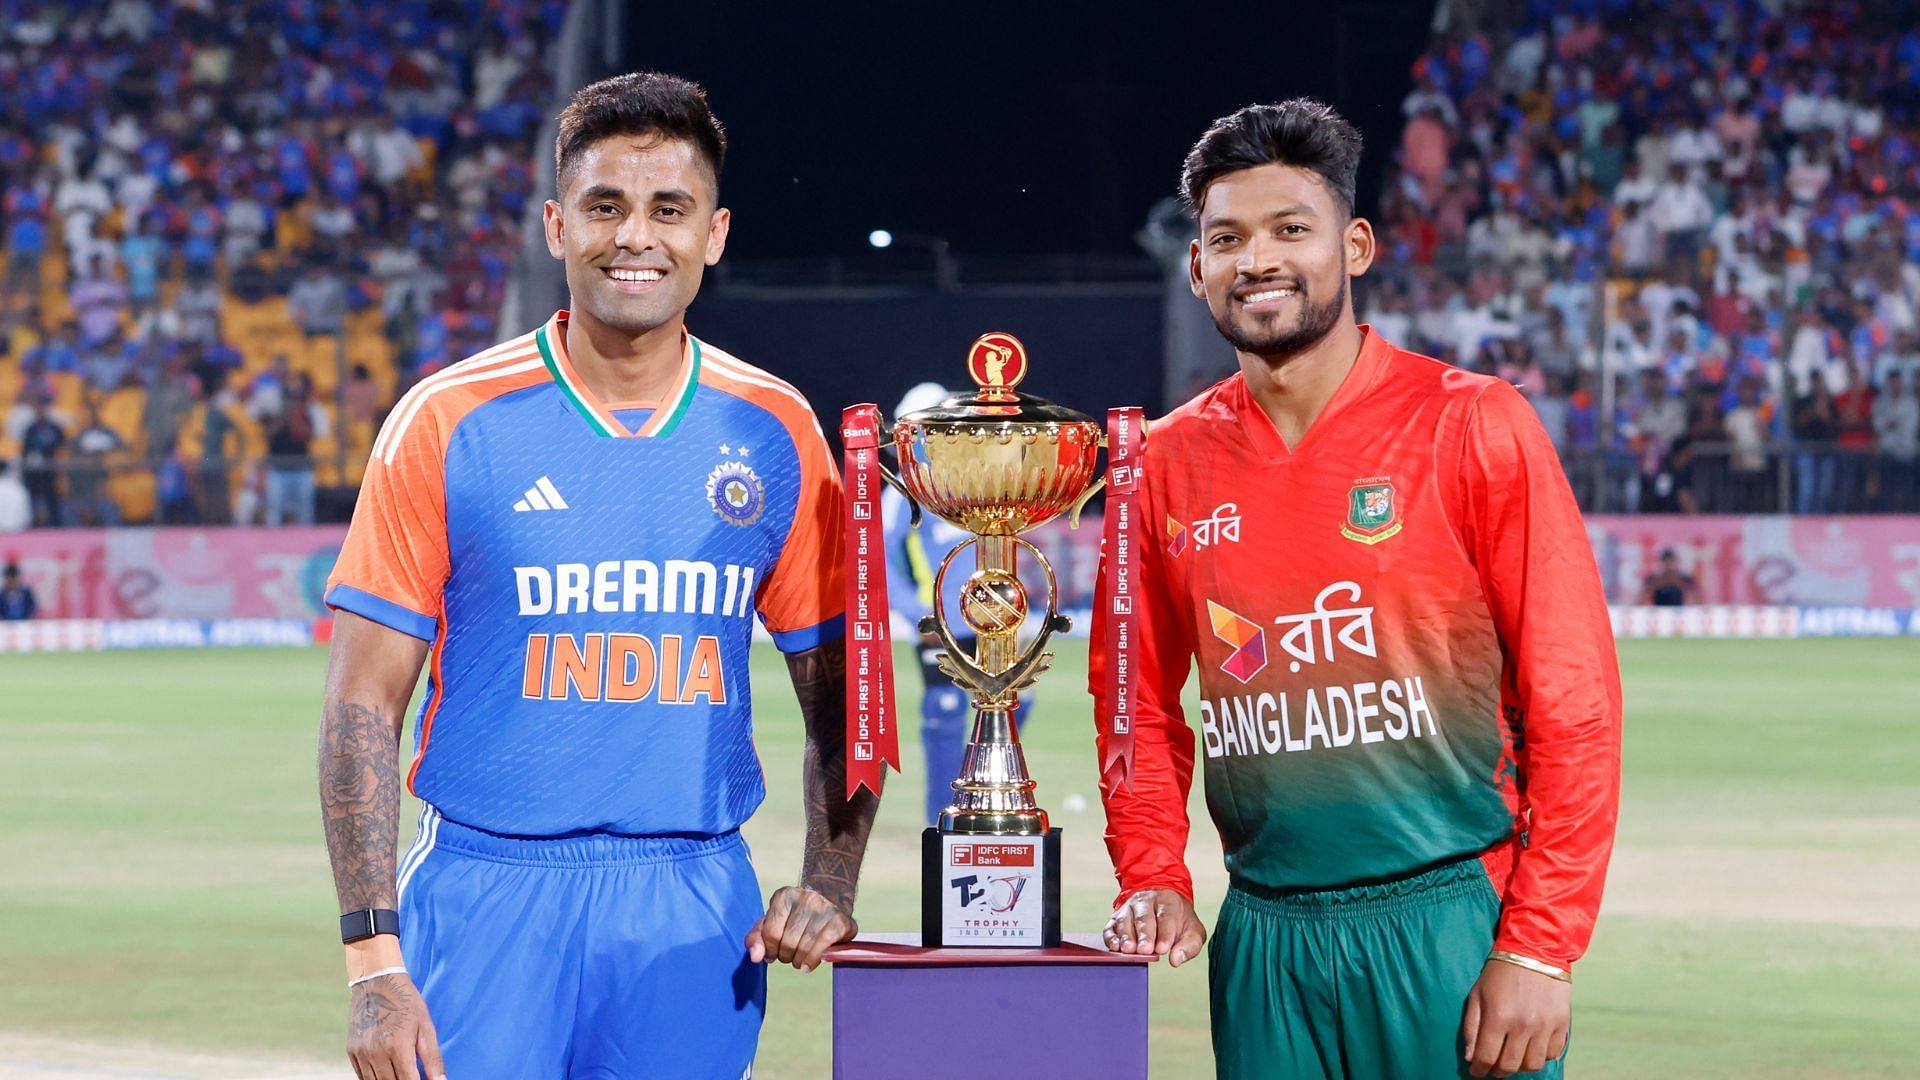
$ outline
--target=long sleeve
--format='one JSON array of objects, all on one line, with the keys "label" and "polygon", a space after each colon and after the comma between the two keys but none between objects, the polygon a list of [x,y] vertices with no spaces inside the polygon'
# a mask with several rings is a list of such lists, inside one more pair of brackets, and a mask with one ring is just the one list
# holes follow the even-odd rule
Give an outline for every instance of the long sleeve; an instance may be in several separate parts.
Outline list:
[{"label": "long sleeve", "polygon": [[882,492],[881,507],[883,516],[889,604],[913,625],[931,611],[932,575],[924,533],[932,524],[924,521],[921,530],[911,526],[911,508],[903,497],[889,488]]},{"label": "long sleeve", "polygon": [[[1194,735],[1183,714],[1179,699],[1195,653],[1188,611],[1177,602],[1158,522],[1164,519],[1153,491],[1157,475],[1150,451],[1143,457],[1144,477],[1134,540],[1140,582],[1136,590],[1134,660],[1137,676],[1132,728],[1135,738],[1131,790],[1120,789],[1112,774],[1102,774],[1100,788],[1107,819],[1105,838],[1120,886],[1120,901],[1142,889],[1170,888],[1192,899],[1192,879],[1184,859],[1189,827],[1187,808],[1195,760]],[[1098,761],[1106,762],[1109,740],[1102,718],[1112,711],[1104,676],[1111,658],[1105,655],[1108,614],[1105,580],[1107,552],[1103,551],[1093,607],[1089,668],[1090,688],[1095,700]]]},{"label": "long sleeve", "polygon": [[1468,508],[1467,538],[1505,655],[1502,683],[1502,721],[1511,736],[1525,840],[1506,891],[1495,947],[1558,965],[1569,965],[1585,953],[1596,918],[1615,834],[1620,782],[1622,696],[1608,610],[1583,522],[1554,450],[1532,410],[1513,387],[1500,382],[1481,394],[1470,423],[1461,471]]}]

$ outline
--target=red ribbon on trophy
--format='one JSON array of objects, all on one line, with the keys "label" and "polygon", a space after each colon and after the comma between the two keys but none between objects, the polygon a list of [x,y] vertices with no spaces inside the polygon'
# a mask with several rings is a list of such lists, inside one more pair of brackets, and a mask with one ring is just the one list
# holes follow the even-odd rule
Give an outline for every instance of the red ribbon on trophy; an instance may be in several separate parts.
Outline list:
[{"label": "red ribbon on trophy", "polygon": [[1134,751],[1135,647],[1139,633],[1134,613],[1140,583],[1136,555],[1137,498],[1141,477],[1139,455],[1145,440],[1143,409],[1136,407],[1110,409],[1107,429],[1108,479],[1103,531],[1103,595],[1107,603],[1105,643],[1105,700],[1112,704],[1109,715],[1100,719],[1106,734],[1106,752],[1100,768],[1104,777],[1118,765],[1117,785],[1130,791]]},{"label": "red ribbon on trophy", "polygon": [[901,769],[894,712],[892,656],[881,496],[884,489],[879,458],[881,420],[877,405],[861,404],[843,410],[844,478],[846,493],[846,624],[847,654],[845,751],[846,757],[847,798],[852,799],[862,785],[879,795],[885,765]]}]

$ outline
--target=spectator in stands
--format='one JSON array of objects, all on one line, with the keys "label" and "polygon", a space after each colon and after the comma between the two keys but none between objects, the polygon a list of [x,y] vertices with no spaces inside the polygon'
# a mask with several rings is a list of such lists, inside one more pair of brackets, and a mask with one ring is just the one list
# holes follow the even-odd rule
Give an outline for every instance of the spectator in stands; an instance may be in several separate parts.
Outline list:
[{"label": "spectator in stands", "polygon": [[1794,512],[1802,514],[1824,513],[1833,509],[1832,499],[1837,474],[1834,447],[1839,428],[1833,398],[1824,379],[1815,378],[1810,381],[1809,391],[1795,403],[1792,427],[1794,445]]},{"label": "spectator in stands", "polygon": [[1544,375],[1544,392],[1531,397],[1531,403],[1540,417],[1542,425],[1564,462],[1570,455],[1570,423],[1571,405],[1567,396],[1569,392],[1565,375],[1557,371],[1546,371]]},{"label": "spectator in stands", "polygon": [[247,415],[264,426],[268,424],[281,413],[293,376],[290,359],[285,353],[274,355],[268,369],[257,375],[250,387],[246,407]]},{"label": "spectator in stands", "polygon": [[63,524],[85,527],[117,526],[122,522],[119,505],[110,497],[108,483],[114,455],[126,449],[126,444],[118,432],[104,422],[97,407],[89,404],[85,424],[74,437],[68,459],[68,500]]},{"label": "spectator in stands", "polygon": [[[1761,399],[1762,384],[1751,378],[1737,384],[1737,406],[1725,414],[1723,425],[1724,436],[1731,445],[1727,466],[1733,509],[1738,512],[1760,512],[1767,505],[1769,458],[1768,453],[1767,420]],[[1703,405],[1710,405],[1713,398],[1701,398]]]},{"label": "spectator in stands", "polygon": [[1532,350],[1543,371],[1549,375],[1557,375],[1570,384],[1578,371],[1590,365],[1590,359],[1584,355],[1584,350],[1569,332],[1565,312],[1556,306],[1549,305],[1544,308],[1544,330],[1531,340]]},{"label": "spectator in stands", "polygon": [[147,453],[154,459],[172,456],[182,427],[199,394],[198,379],[190,372],[189,355],[175,347],[171,352],[158,378],[153,380],[147,395],[143,423],[147,438]]},{"label": "spectator in stands", "polygon": [[1880,464],[1880,510],[1907,513],[1920,511],[1920,440],[1920,398],[1916,398],[1911,380],[1902,372],[1894,371],[1889,373],[1873,405],[1872,420],[1882,458]]},{"label": "spectator in stands", "polygon": [[347,312],[347,301],[344,283],[332,268],[316,261],[309,265],[289,294],[288,304],[296,323],[309,338],[322,335],[336,335],[342,332]]},{"label": "spectator in stands", "polygon": [[126,338],[117,323],[112,326],[109,337],[97,344],[83,348],[80,363],[80,373],[95,391],[109,391],[121,385],[130,377],[139,378],[139,363],[142,351],[140,343]]},{"label": "spectator in stands", "polygon": [[154,223],[146,223],[129,231],[121,242],[121,263],[125,269],[127,294],[133,314],[138,318],[156,310],[159,305],[161,276],[168,258],[165,241],[153,231]]},{"label": "spectator in stands", "polygon": [[232,520],[231,476],[244,444],[236,395],[231,387],[222,384],[204,396],[184,423],[178,453],[193,477],[196,514],[200,522],[207,524],[224,524]]},{"label": "spectator in stands", "polygon": [[232,186],[232,191],[223,208],[221,251],[229,269],[241,267],[261,248],[270,229],[270,219],[268,211],[251,193],[246,185],[236,180]]},{"label": "spectator in stands", "polygon": [[1680,438],[1663,446],[1657,456],[1648,455],[1652,465],[1641,477],[1639,510],[1645,513],[1669,513],[1692,514],[1699,510],[1694,491],[1694,449],[1689,438],[1684,433]]},{"label": "spectator in stands", "polygon": [[30,528],[33,523],[32,498],[19,477],[15,473],[14,462],[0,458],[0,533],[17,532]]},{"label": "spectator in stands", "polygon": [[349,379],[342,390],[343,425],[360,424],[373,424],[379,405],[380,388],[373,379],[370,369],[364,364],[356,363],[352,367]]},{"label": "spectator in stands", "polygon": [[190,269],[185,284],[174,298],[172,309],[178,324],[178,333],[182,341],[200,343],[214,342],[220,335],[220,316],[223,300],[217,283],[210,272],[204,269]]},{"label": "spectator in stands", "polygon": [[309,218],[309,226],[318,240],[316,251],[325,253],[330,259],[345,256],[345,241],[358,230],[359,222],[353,206],[331,191],[320,197]]},{"label": "spectator in stands", "polygon": [[1845,366],[1843,389],[1833,400],[1837,431],[1836,438],[1835,490],[1832,501],[1833,511],[1850,513],[1859,512],[1865,508],[1864,496],[1871,471],[1869,459],[1878,447],[1872,419],[1873,390],[1858,377],[1858,368],[1850,363]]},{"label": "spectator in stands", "polygon": [[79,367],[78,337],[79,333],[78,323],[68,319],[60,325],[55,334],[28,352],[24,358],[24,367],[31,368],[37,362],[42,373],[75,373]]},{"label": "spectator in stands", "polygon": [[261,525],[265,507],[268,470],[266,459],[255,459],[244,464],[241,468],[241,484],[234,493],[231,520],[236,525]]},{"label": "spectator in stands", "polygon": [[311,445],[314,439],[329,435],[328,417],[323,407],[313,399],[311,379],[303,372],[295,372],[290,379],[281,408],[266,424],[269,469],[266,481],[265,523],[272,526],[293,522],[307,526],[314,522],[315,482]]},{"label": "spectator in stands", "polygon": [[8,252],[8,289],[15,294],[26,294],[38,284],[41,273],[41,264],[47,254],[47,228],[45,199],[32,183],[17,181],[7,187],[3,203],[7,225],[6,233]]},{"label": "spectator in stands", "polygon": [[1660,552],[1658,569],[1647,577],[1643,583],[1638,602],[1643,605],[1664,606],[1681,606],[1700,603],[1700,589],[1696,580],[1680,569],[1676,550],[1669,548]]},{"label": "spectator in stands", "polygon": [[32,418],[22,432],[22,477],[33,503],[33,524],[39,528],[60,524],[64,516],[64,509],[60,497],[60,469],[67,441],[66,431],[51,417],[48,402],[41,400],[32,404]]},{"label": "spectator in stands", "polygon": [[129,299],[127,287],[113,275],[104,258],[96,257],[88,262],[85,273],[70,288],[70,303],[78,318],[81,335],[79,344],[83,349],[96,348],[113,337],[120,329],[122,319],[128,309]]},{"label": "spectator in stands", "polygon": [[[1890,376],[1897,373],[1910,391],[1920,385],[1920,352],[1920,333],[1906,331],[1897,334],[1895,347],[1880,355],[1872,370],[1872,383],[1877,388],[1885,387]],[[1915,213],[1916,220],[1920,220],[1920,213]]]},{"label": "spectator in stands", "polygon": [[38,611],[37,600],[31,588],[22,581],[20,569],[16,564],[9,562],[0,573],[0,621],[22,621],[32,619]]}]

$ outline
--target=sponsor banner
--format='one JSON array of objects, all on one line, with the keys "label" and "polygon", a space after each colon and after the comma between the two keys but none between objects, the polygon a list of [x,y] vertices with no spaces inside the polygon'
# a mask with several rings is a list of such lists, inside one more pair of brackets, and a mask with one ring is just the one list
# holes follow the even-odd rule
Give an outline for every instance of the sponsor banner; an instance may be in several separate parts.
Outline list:
[{"label": "sponsor banner", "polygon": [[[1585,523],[1610,604],[1634,606],[1648,574],[1658,567],[1660,551],[1673,548],[1683,571],[1696,578],[1702,605],[1743,607],[1920,609],[1920,516],[1643,516],[1589,516]],[[1061,610],[1073,618],[1075,633],[1085,636],[1102,531],[1098,515],[1087,514],[1076,531],[1060,519],[1024,534],[1054,565],[1059,576]]]},{"label": "sponsor banner", "polygon": [[[0,535],[0,562],[16,562],[38,597],[42,619],[199,619],[307,617],[326,615],[320,597],[346,532],[344,526],[36,530]],[[1703,605],[1774,607],[1920,609],[1920,516],[1753,517],[1644,515],[1588,517],[1587,529],[1611,605],[1638,604],[1640,589],[1663,549],[1674,549],[1683,570],[1695,578]],[[1023,534],[1056,567],[1061,606],[1079,636],[1087,633],[1103,526],[1099,514],[1087,514],[1075,530],[1061,518]]]},{"label": "sponsor banner", "polygon": [[1617,606],[1609,609],[1616,638],[1771,638],[1810,637],[1920,636],[1920,608],[1825,606],[1814,607],[1711,605],[1690,607]]},{"label": "sponsor banner", "polygon": [[95,651],[162,648],[191,648],[301,647],[330,640],[331,620],[311,618],[256,618],[248,619],[144,619],[134,620],[56,619],[0,624],[0,653]]},{"label": "sponsor banner", "polygon": [[[294,647],[330,642],[331,619],[289,619],[141,620],[43,619],[24,622],[0,622],[0,653],[77,652],[159,648]],[[1920,608],[1739,606],[1714,605],[1693,607],[1614,606],[1610,611],[1616,638],[1743,638],[1920,636]]]},{"label": "sponsor banner", "polygon": [[1797,637],[1815,637],[1920,636],[1920,608],[1822,607],[1799,609],[1796,614]]},{"label": "sponsor banner", "polygon": [[1589,516],[1586,525],[1610,604],[1637,605],[1646,576],[1658,568],[1660,552],[1672,548],[1681,567],[1700,587],[1700,604],[1808,607],[1920,608],[1920,516]]},{"label": "sponsor banner", "polygon": [[0,535],[0,562],[18,563],[24,580],[36,593],[42,619],[161,619],[310,618],[327,614],[322,602],[323,589],[346,534],[345,526],[286,527],[245,527],[84,529],[38,530]]}]

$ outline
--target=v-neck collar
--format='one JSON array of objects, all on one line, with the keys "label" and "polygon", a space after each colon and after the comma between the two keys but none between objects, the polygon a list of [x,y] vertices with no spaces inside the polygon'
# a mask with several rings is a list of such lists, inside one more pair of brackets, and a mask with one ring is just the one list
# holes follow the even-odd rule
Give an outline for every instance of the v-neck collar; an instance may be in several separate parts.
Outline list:
[{"label": "v-neck collar", "polygon": [[1312,449],[1320,440],[1320,433],[1344,410],[1367,393],[1381,374],[1393,347],[1368,324],[1360,324],[1362,343],[1354,362],[1333,396],[1303,434],[1298,444],[1289,449],[1274,422],[1254,395],[1243,371],[1234,375],[1232,392],[1239,398],[1234,404],[1235,410],[1248,418],[1243,421],[1256,451],[1264,458],[1283,460],[1294,458]]},{"label": "v-neck collar", "polygon": [[573,368],[566,349],[565,336],[569,311],[562,309],[536,331],[535,336],[543,362],[568,403],[598,435],[610,437],[663,437],[671,434],[687,411],[697,389],[701,362],[701,348],[697,338],[682,329],[683,357],[675,388],[660,402],[618,402],[620,409],[653,408],[653,413],[638,429],[630,430],[618,419],[613,408],[599,400]]}]

